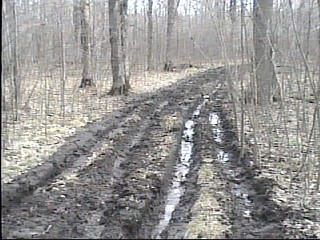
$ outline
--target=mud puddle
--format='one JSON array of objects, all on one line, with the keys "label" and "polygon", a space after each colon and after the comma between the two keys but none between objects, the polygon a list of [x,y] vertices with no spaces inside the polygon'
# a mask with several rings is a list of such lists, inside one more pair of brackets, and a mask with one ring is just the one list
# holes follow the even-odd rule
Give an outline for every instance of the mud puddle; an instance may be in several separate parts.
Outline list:
[{"label": "mud puddle", "polygon": [[[244,203],[238,205],[242,208],[237,210],[240,212],[237,214],[239,214],[246,218],[249,218],[251,214],[252,200],[251,202],[248,198],[249,194],[249,190],[245,184],[241,183],[238,184],[234,184],[233,188],[232,186],[232,191],[233,197],[240,199]],[[215,141],[222,145],[223,142],[224,135],[224,130],[221,123],[221,119],[219,115],[219,113],[215,112],[209,114],[209,121],[212,127],[213,136]],[[228,152],[223,149],[219,148],[217,154],[217,158],[220,162],[225,163],[229,162],[232,158],[232,154]],[[234,170],[230,169],[226,172],[227,175],[231,175],[233,179],[234,178],[236,173]]]},{"label": "mud puddle", "polygon": [[[211,124],[214,140],[216,142],[220,145],[223,144],[224,130],[222,126],[220,117],[218,112],[214,112],[209,114],[209,123]],[[229,162],[232,156],[231,157],[231,153],[225,151],[224,149],[220,148],[217,151],[217,158],[220,162],[224,163]]]},{"label": "mud puddle", "polygon": [[180,201],[181,196],[185,193],[185,189],[183,185],[187,178],[187,174],[189,173],[192,162],[193,147],[194,145],[193,140],[193,136],[195,133],[195,126],[197,123],[196,121],[200,114],[201,109],[205,103],[209,100],[209,96],[205,95],[202,103],[198,105],[196,109],[192,115],[192,119],[187,121],[184,126],[185,127],[182,138],[181,143],[180,157],[179,161],[174,168],[174,177],[166,198],[165,211],[163,216],[159,223],[156,227],[153,234],[153,239],[161,239],[161,235],[164,231],[169,225],[173,213]]},{"label": "mud puddle", "polygon": [[237,168],[233,168],[234,160],[233,154],[224,146],[227,146],[227,142],[224,140],[228,138],[225,134],[226,130],[223,125],[221,117],[219,112],[213,112],[209,114],[209,122],[211,126],[214,141],[217,146],[216,152],[217,150],[216,158],[219,162],[225,166],[223,173],[228,179],[233,179],[234,181],[230,186],[230,190],[231,198],[236,206],[234,210],[234,214],[235,218],[240,219],[240,222],[245,225],[250,225],[252,220],[253,202],[249,198],[251,187],[249,183],[240,178],[243,172],[242,167]]},{"label": "mud puddle", "polygon": [[[218,112],[213,112],[209,114],[209,123],[211,124],[214,140],[218,145],[222,145],[223,144],[224,132],[225,132],[221,123],[221,119]],[[220,148],[217,151],[217,159],[222,163],[224,163],[229,162],[232,157],[231,153],[225,151],[224,149]]]},{"label": "mud puddle", "polygon": [[222,130],[221,122],[220,118],[217,112],[214,112],[209,114],[209,121],[212,126],[214,138],[215,141],[221,144],[222,142],[223,128]]},{"label": "mud puddle", "polygon": [[230,232],[225,235],[226,238],[281,238],[284,236],[282,224],[286,214],[286,210],[277,205],[272,199],[273,188],[276,186],[271,179],[265,179],[260,176],[258,170],[252,161],[248,156],[244,159],[239,159],[236,150],[231,143],[236,140],[236,136],[232,136],[223,112],[214,108],[207,116],[212,130],[213,143],[215,147],[217,161],[221,164],[222,179],[227,182],[227,190],[230,201],[230,210],[227,210],[231,225]]}]

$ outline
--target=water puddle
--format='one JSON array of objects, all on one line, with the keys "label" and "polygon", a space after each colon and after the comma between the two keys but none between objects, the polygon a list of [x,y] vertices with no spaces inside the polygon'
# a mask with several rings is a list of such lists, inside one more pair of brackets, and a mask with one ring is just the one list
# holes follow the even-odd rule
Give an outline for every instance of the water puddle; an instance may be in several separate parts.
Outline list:
[{"label": "water puddle", "polygon": [[240,185],[242,184],[236,184],[234,188],[233,193],[235,196],[244,200],[244,205],[247,206],[251,206],[251,202],[252,203],[248,198],[248,189],[247,191],[246,187]]},{"label": "water puddle", "polygon": [[167,228],[172,217],[172,214],[179,202],[181,197],[184,193],[185,189],[181,184],[186,181],[187,175],[189,172],[192,161],[193,142],[194,128],[196,124],[195,118],[199,117],[202,106],[209,100],[209,96],[204,96],[204,101],[199,105],[197,107],[192,116],[194,120],[188,120],[185,124],[185,131],[184,129],[181,145],[180,161],[175,167],[175,172],[172,184],[167,196],[164,216],[154,230],[153,239],[161,239],[161,235],[166,228]]},{"label": "water puddle", "polygon": [[[223,130],[220,117],[218,113],[216,112],[214,112],[209,114],[209,122],[212,126],[213,136],[214,136],[214,140],[220,144],[224,143],[223,142],[223,139],[222,141],[224,131]],[[231,154],[224,151],[225,150],[219,149],[217,154],[217,158],[220,162],[225,163],[231,160]]]},{"label": "water puddle", "polygon": [[238,215],[239,219],[244,218],[249,219],[252,217],[251,214],[251,210],[253,206],[253,204],[251,200],[249,200],[248,196],[249,196],[248,192],[249,192],[245,183],[242,183],[238,184],[234,184],[232,191],[233,194],[237,200],[234,201],[238,203],[237,206],[238,206],[235,213]]},{"label": "water puddle", "polygon": [[[245,183],[241,183],[239,184],[235,184],[232,188],[232,193],[237,200],[235,201],[239,203],[236,213],[239,217],[243,218],[250,219],[251,215],[252,202],[249,200],[248,195],[248,188],[246,184]],[[221,123],[221,119],[218,113],[214,112],[209,114],[209,121],[212,127],[213,136],[215,141],[222,145],[223,145],[223,137],[224,131]],[[218,148],[217,152],[217,156],[216,156],[218,161],[225,164],[225,163],[229,162],[232,158],[232,154],[227,152],[220,148]],[[232,170],[228,170],[225,174],[230,175],[230,178],[234,178],[236,174],[237,173]]]},{"label": "water puddle", "polygon": [[221,149],[219,149],[217,156],[217,157],[220,162],[225,163],[229,161],[230,161],[231,156],[229,155],[231,154],[224,151]]},{"label": "water puddle", "polygon": [[213,132],[215,141],[219,142],[217,143],[222,143],[223,130],[222,129],[220,117],[216,112],[209,114],[209,121],[213,128]]}]

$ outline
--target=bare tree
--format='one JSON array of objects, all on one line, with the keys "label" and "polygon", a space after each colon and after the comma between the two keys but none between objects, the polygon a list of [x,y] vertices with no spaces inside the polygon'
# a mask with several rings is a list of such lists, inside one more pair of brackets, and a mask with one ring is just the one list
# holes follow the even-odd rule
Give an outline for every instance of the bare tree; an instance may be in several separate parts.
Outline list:
[{"label": "bare tree", "polygon": [[80,14],[80,4],[79,0],[73,0],[73,21],[74,35],[74,39],[76,43],[78,43],[80,30],[80,21],[81,23]]},{"label": "bare tree", "polygon": [[[318,126],[318,168],[317,185],[317,189],[319,192],[320,188],[320,116],[319,101],[318,104],[317,108]],[[320,27],[318,27],[318,62],[317,64],[319,67],[320,63]],[[318,17],[320,23],[320,0],[317,1],[318,7]],[[320,97],[320,77],[318,80],[318,90],[317,95],[318,93],[318,100]]]},{"label": "bare tree", "polygon": [[172,49],[171,45],[172,41],[172,36],[173,28],[175,20],[175,17],[177,13],[177,9],[179,5],[180,0],[168,0],[167,13],[167,27],[166,46],[166,59],[164,69],[164,71],[172,71],[173,64],[172,59]]},{"label": "bare tree", "polygon": [[111,61],[113,80],[113,85],[109,93],[111,95],[121,95],[127,93],[130,87],[129,82],[129,72],[126,52],[127,48],[127,32],[126,25],[127,5],[128,7],[127,0],[116,1],[118,0],[109,0],[109,30],[110,34],[111,54]]},{"label": "bare tree", "polygon": [[270,39],[270,22],[272,14],[273,4],[273,0],[255,0],[254,3],[253,17],[254,16],[253,22],[253,26],[254,56],[254,61],[256,73],[257,91],[257,103],[266,103],[271,101],[273,97],[277,97],[273,91],[275,91],[276,81],[274,67],[272,61],[272,49]]},{"label": "bare tree", "polygon": [[[318,67],[320,64],[320,28],[318,25],[318,57],[319,55],[318,60]],[[318,5],[318,17],[320,23],[320,0],[317,1]],[[317,88],[320,88],[320,84],[319,82],[319,87]],[[320,116],[319,117],[320,119]]]},{"label": "bare tree", "polygon": [[[58,19],[58,24],[61,30],[60,31],[60,40],[61,48],[60,46],[61,53],[60,51],[61,57],[61,64],[60,77],[61,85],[60,83],[61,89],[60,95],[61,101],[61,105],[60,107],[61,111],[60,113],[64,120],[65,118],[65,88],[66,72],[66,68],[65,49],[64,28],[64,26],[62,16],[63,15],[61,11],[60,11]],[[62,0],[60,0],[61,7],[63,4]]]},{"label": "bare tree", "polygon": [[127,92],[130,88],[131,88],[129,80],[130,80],[130,66],[127,55],[128,50],[127,27],[128,7],[128,0],[122,0],[120,5],[120,34],[121,38],[120,39],[121,43],[122,69],[125,81],[125,88]]},{"label": "bare tree", "polygon": [[236,15],[236,9],[237,1],[235,0],[230,0],[230,15],[232,23],[233,24],[235,23],[236,17],[235,19]]},{"label": "bare tree", "polygon": [[90,47],[89,20],[90,0],[81,0],[80,3],[80,8],[81,30],[81,37],[82,55],[82,63],[83,67],[82,74],[82,78],[81,83],[79,87],[81,88],[89,86],[94,86],[93,80],[91,76],[91,70]]},{"label": "bare tree", "polygon": [[18,33],[17,20],[16,5],[15,1],[6,1],[6,8],[7,14],[9,21],[8,27],[9,37],[10,65],[12,84],[13,82],[13,104],[15,112],[14,113],[14,120],[17,121],[19,116],[18,115],[18,110],[20,102],[21,94],[20,88],[21,84],[19,76],[19,64],[17,56],[18,52]]},{"label": "bare tree", "polygon": [[152,16],[153,0],[148,0],[148,13],[147,11],[148,19],[148,45],[147,62],[147,71],[149,71],[153,69],[152,62],[153,50],[152,46],[153,42],[153,20]]},{"label": "bare tree", "polygon": [[117,0],[109,0],[109,31],[110,35],[111,55],[111,63],[113,79],[113,85],[110,94],[115,94],[115,91],[117,91],[121,94],[124,90],[123,90],[125,86],[123,80],[120,76],[119,67],[119,60],[120,62],[119,55],[119,40],[117,12]]},{"label": "bare tree", "polygon": [[79,61],[81,53],[80,40],[81,27],[80,4],[80,0],[73,0],[73,8],[72,17],[73,31],[74,37],[73,35],[75,45],[77,49],[76,53],[74,57],[74,61],[75,63],[79,63]]}]

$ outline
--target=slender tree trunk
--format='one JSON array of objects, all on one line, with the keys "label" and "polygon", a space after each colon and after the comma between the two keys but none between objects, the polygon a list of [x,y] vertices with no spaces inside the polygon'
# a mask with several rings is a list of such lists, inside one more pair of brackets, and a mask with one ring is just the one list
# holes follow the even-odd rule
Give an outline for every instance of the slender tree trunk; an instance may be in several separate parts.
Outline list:
[{"label": "slender tree trunk", "polygon": [[230,0],[230,13],[232,24],[233,25],[234,25],[236,17],[236,7],[237,1],[235,0]]},{"label": "slender tree trunk", "polygon": [[[61,67],[60,71],[61,89],[61,94],[60,99],[61,97],[60,115],[64,118],[62,119],[65,120],[65,87],[66,71],[65,62],[66,64],[65,55],[65,48],[64,31],[64,27],[63,23],[62,12],[60,11],[59,21],[60,31],[61,55]],[[62,5],[62,0],[60,0],[60,4]]]},{"label": "slender tree trunk", "polygon": [[256,72],[257,92],[257,100],[258,104],[267,103],[271,101],[273,97],[279,97],[273,92],[276,88],[276,81],[274,67],[272,61],[272,49],[270,45],[270,26],[270,22],[272,14],[273,6],[273,0],[254,0],[254,9],[253,16],[254,14],[253,26],[254,56],[254,60]]},{"label": "slender tree trunk", "polygon": [[[3,131],[7,128],[7,115],[9,115],[5,112],[8,110],[6,95],[7,91],[6,90],[6,84],[8,77],[8,72],[9,74],[8,67],[8,62],[4,60],[6,55],[2,49],[1,54],[1,60],[2,66],[1,77],[1,134],[2,132],[1,141],[1,156],[4,157],[6,144],[7,140],[7,134],[3,134],[7,131]],[[7,40],[8,38],[7,34],[6,13],[6,3],[4,0],[2,8],[2,16],[1,16],[3,24],[2,35],[2,43],[4,46],[9,44]]]},{"label": "slender tree trunk", "polygon": [[73,21],[74,35],[74,39],[77,44],[79,42],[80,26],[80,5],[79,0],[73,0]]},{"label": "slender tree trunk", "polygon": [[8,24],[9,32],[9,37],[11,45],[11,60],[10,64],[12,68],[12,72],[11,70],[12,75],[13,85],[14,91],[13,89],[14,110],[14,120],[17,121],[19,117],[18,112],[21,97],[20,84],[21,86],[19,75],[19,66],[17,57],[18,47],[18,43],[17,38],[18,34],[17,23],[16,4],[15,1],[7,1],[6,3],[7,7],[8,15],[12,22],[11,24]]},{"label": "slender tree trunk", "polygon": [[[316,187],[319,192],[320,186],[320,112],[319,101],[317,104],[317,108],[318,126],[318,170],[317,183]],[[318,67],[320,64],[320,27],[318,30]],[[318,95],[316,99],[319,99],[320,97],[320,78],[318,81],[318,89],[317,93]],[[317,1],[318,7],[318,17],[320,23],[320,0]]]},{"label": "slender tree trunk", "polygon": [[[244,103],[245,105],[244,96],[244,75],[240,75],[241,79],[241,93],[242,99],[240,105],[241,103],[241,138],[240,136],[241,147],[240,158],[243,158],[245,151],[244,152],[245,136],[245,114]],[[242,74],[245,63],[245,59],[244,57],[245,51],[244,47],[245,39],[245,9],[244,0],[241,0],[241,28],[240,39],[241,59],[241,74]]]},{"label": "slender tree trunk", "polygon": [[123,85],[124,85],[119,75],[119,49],[118,51],[119,45],[118,40],[117,15],[116,10],[117,12],[116,3],[117,5],[117,0],[109,0],[109,30],[110,34],[111,54],[111,61],[113,80],[113,85],[110,94],[114,94],[115,91],[118,87],[121,95]]},{"label": "slender tree trunk", "polygon": [[130,66],[127,55],[128,49],[127,30],[127,25],[128,5],[128,0],[121,0],[120,9],[120,30],[121,54],[122,60],[121,58],[122,64],[121,63],[123,74],[125,81],[125,88],[126,92],[131,88],[129,80],[130,80]]},{"label": "slender tree trunk", "polygon": [[[237,25],[236,19],[236,15],[237,5],[236,7],[237,1],[235,0],[230,0],[230,10],[231,26],[231,34],[230,38],[231,40],[234,39],[235,35],[236,23]],[[232,55],[236,52],[234,51],[237,47],[236,45],[232,44],[230,48],[230,53],[229,51],[230,56],[234,56]]]},{"label": "slender tree trunk", "polygon": [[[126,58],[126,53],[122,52],[126,50],[125,43],[126,45],[126,36],[124,32],[121,33],[121,31],[124,31],[126,27],[125,25],[121,27],[119,23],[125,21],[118,18],[118,14],[122,12],[122,17],[127,9],[127,1],[125,0],[124,2],[115,0],[109,0],[109,27],[111,50],[111,64],[112,68],[113,84],[111,89],[109,93],[111,95],[120,95],[124,94],[128,92],[129,82],[129,76],[127,76],[127,85],[126,82],[126,78],[125,76],[128,65],[125,64]],[[122,6],[123,3],[126,6]]]},{"label": "slender tree trunk", "polygon": [[147,71],[153,70],[152,60],[153,56],[153,46],[152,48],[153,42],[153,20],[152,16],[153,0],[148,0],[148,13],[147,11],[148,19],[148,44],[147,61]]},{"label": "slender tree trunk", "polygon": [[[320,27],[318,27],[318,67],[320,64]],[[317,0],[318,8],[318,17],[320,23],[320,0]],[[320,78],[319,81],[318,90],[320,87]],[[319,93],[320,95],[320,91],[319,89]]]},{"label": "slender tree trunk", "polygon": [[82,74],[82,78],[81,83],[79,87],[82,88],[87,87],[94,86],[93,80],[91,76],[91,63],[90,44],[89,23],[90,0],[81,0],[80,4],[80,8],[81,30],[81,36],[80,40],[82,48],[82,63],[83,67]]},{"label": "slender tree trunk", "polygon": [[166,48],[166,60],[164,68],[165,71],[171,71],[173,70],[173,66],[172,57],[173,51],[171,45],[172,41],[173,25],[174,27],[175,16],[177,12],[177,9],[179,4],[179,0],[176,3],[176,0],[168,0],[167,11],[167,29]]},{"label": "slender tree trunk", "polygon": [[80,0],[73,0],[73,16],[72,18],[73,22],[74,40],[75,43],[77,48],[77,51],[74,57],[74,62],[79,64],[79,61],[81,53],[81,47],[79,46],[80,34],[81,29],[80,8]]}]

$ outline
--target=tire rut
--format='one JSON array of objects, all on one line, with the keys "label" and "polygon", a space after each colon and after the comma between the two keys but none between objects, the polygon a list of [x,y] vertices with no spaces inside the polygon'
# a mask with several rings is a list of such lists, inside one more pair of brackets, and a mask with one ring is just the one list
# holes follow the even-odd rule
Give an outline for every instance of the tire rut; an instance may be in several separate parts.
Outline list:
[{"label": "tire rut", "polygon": [[[82,165],[86,160],[86,156],[82,157],[73,168],[68,168],[55,178],[53,182],[42,188],[38,188],[36,192],[31,196],[26,198],[20,207],[12,208],[7,217],[8,223],[4,223],[8,228],[3,231],[8,233],[9,237],[17,238],[28,236],[34,238],[45,238],[49,236],[55,238],[68,237],[72,238],[77,237],[99,237],[100,233],[94,233],[92,228],[88,230],[88,222],[92,225],[97,222],[99,214],[98,208],[103,208],[104,204],[110,198],[111,190],[115,177],[119,180],[121,173],[119,166],[128,153],[128,149],[135,147],[141,141],[142,133],[147,129],[150,124],[150,119],[142,119],[149,114],[157,103],[152,104],[147,102],[144,107],[139,116],[137,112],[120,122],[117,129],[122,131],[112,131],[107,138],[103,151],[98,158],[91,162],[86,167]],[[17,231],[10,229],[10,225],[14,225],[16,219],[24,220],[24,226]],[[43,225],[37,226],[41,219],[47,223],[47,227]],[[102,231],[100,227],[96,227],[96,232]],[[163,108],[165,104],[159,106]],[[106,143],[111,141],[111,145]],[[155,109],[158,111],[163,109]],[[88,214],[93,210],[93,213]]]},{"label": "tire rut", "polygon": [[[177,239],[186,238],[207,238],[211,239],[218,238],[287,238],[283,221],[289,216],[293,214],[291,209],[281,207],[273,200],[271,195],[277,186],[276,182],[272,179],[261,178],[259,170],[249,156],[239,160],[239,152],[235,143],[237,138],[232,125],[225,116],[230,114],[227,109],[228,104],[226,87],[216,97],[212,97],[200,112],[199,119],[195,129],[193,163],[185,187],[185,192],[174,212],[168,227],[162,234],[161,238]],[[220,128],[213,131],[212,121]],[[218,119],[212,120],[214,113]]]},{"label": "tire rut", "polygon": [[[69,161],[65,166],[60,166],[59,171],[51,182],[34,185],[35,190],[32,195],[22,198],[26,193],[14,197],[22,201],[7,206],[6,214],[2,216],[2,228],[3,236],[9,238],[100,238],[138,236],[145,236],[150,233],[141,230],[141,226],[152,228],[143,219],[157,220],[155,213],[163,207],[163,197],[172,173],[172,166],[176,160],[178,142],[181,131],[181,124],[190,111],[190,107],[199,98],[201,94],[210,91],[216,85],[217,79],[221,78],[221,72],[214,70],[188,79],[170,89],[164,89],[159,93],[140,100],[128,105],[122,112],[113,116],[114,122],[110,123],[102,122],[98,124],[102,127],[97,129],[99,140],[90,141],[90,146],[75,154],[70,154],[78,158]],[[174,117],[174,126],[168,126],[164,124],[167,120],[164,116]],[[86,143],[79,143],[80,148]],[[162,147],[163,154],[158,150]],[[165,145],[163,141],[168,141]]]}]

